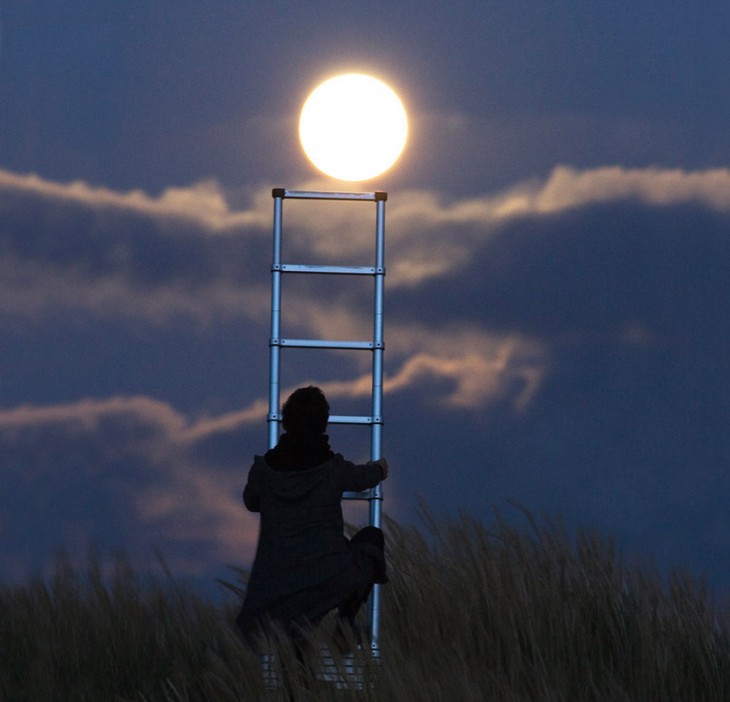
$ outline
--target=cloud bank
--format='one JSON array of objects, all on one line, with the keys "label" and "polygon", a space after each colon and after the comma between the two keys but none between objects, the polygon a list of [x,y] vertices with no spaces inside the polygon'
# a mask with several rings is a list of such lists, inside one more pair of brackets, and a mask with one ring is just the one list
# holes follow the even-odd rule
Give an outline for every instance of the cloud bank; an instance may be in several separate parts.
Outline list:
[{"label": "cloud bank", "polygon": [[[387,445],[398,469],[389,487],[392,510],[406,516],[414,492],[482,514],[507,497],[617,532],[627,545],[657,547],[668,561],[685,559],[730,581],[716,562],[726,545],[729,443],[723,436],[729,417],[730,376],[724,363],[728,341],[730,171],[557,167],[546,180],[523,183],[495,194],[455,200],[426,190],[397,193],[387,203],[386,353]],[[240,491],[251,454],[262,450],[265,384],[232,385],[214,365],[181,380],[192,388],[216,385],[222,409],[179,407],[163,385],[134,394],[111,372],[104,395],[83,386],[84,368],[71,356],[63,361],[80,384],[64,386],[63,401],[7,404],[0,409],[0,453],[8,477],[0,493],[3,570],[23,574],[40,565],[58,544],[81,548],[91,540],[143,550],[157,541],[181,572],[201,574],[222,563],[247,559],[255,542],[256,523],[240,506]],[[136,342],[143,359],[145,339],[176,337],[164,354],[171,362],[180,357],[180,337],[192,346],[214,336],[212,356],[232,329],[244,329],[238,352],[254,368],[264,364],[269,306],[271,199],[269,186],[235,194],[212,182],[151,195],[138,191],[121,193],[83,183],[61,184],[0,171],[0,322],[20,338],[31,338],[50,325],[70,334],[101,325],[123,344],[108,343],[109,358],[91,360],[116,371],[124,345]],[[369,262],[373,213],[286,203],[287,254],[292,262]],[[288,289],[284,323],[294,336],[353,339],[369,332],[369,290],[325,281],[295,281]],[[332,353],[324,363],[292,360],[286,383],[319,382],[343,413],[368,397],[367,355],[353,359]],[[31,352],[5,361],[4,375],[37,373],[41,362]],[[444,470],[457,464],[458,479],[445,480]]]}]

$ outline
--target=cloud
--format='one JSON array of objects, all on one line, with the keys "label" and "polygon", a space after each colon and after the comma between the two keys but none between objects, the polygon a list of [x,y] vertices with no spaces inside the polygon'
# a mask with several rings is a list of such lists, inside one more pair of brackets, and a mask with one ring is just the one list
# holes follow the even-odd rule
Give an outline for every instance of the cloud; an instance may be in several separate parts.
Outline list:
[{"label": "cloud", "polygon": [[[403,192],[387,203],[387,343],[390,377],[413,378],[435,373],[456,382],[451,402],[478,405],[508,376],[525,383],[531,398],[545,372],[553,344],[560,339],[613,339],[626,346],[663,343],[691,330],[704,338],[722,325],[709,306],[726,291],[723,261],[727,260],[726,216],[730,205],[730,170],[696,171],[608,167],[582,171],[558,166],[544,182],[523,183],[494,195],[451,200],[428,191]],[[2,243],[0,309],[19,320],[52,314],[90,315],[110,320],[141,319],[153,324],[170,324],[181,318],[204,324],[216,319],[240,320],[264,330],[269,315],[270,193],[262,187],[250,196],[251,206],[239,212],[230,207],[220,187],[212,183],[167,191],[157,199],[140,192],[119,193],[81,183],[62,185],[1,171],[0,184],[6,235]],[[331,280],[302,280],[286,279],[283,312],[286,336],[359,339],[370,336],[371,293],[367,283],[360,289],[349,280],[338,288]],[[373,203],[305,203],[286,201],[287,252],[296,262],[312,248],[329,263],[351,247],[357,256],[372,248]],[[366,357],[346,362],[362,373],[369,363]],[[299,187],[320,190],[325,184],[311,180]]]},{"label": "cloud", "polygon": [[515,202],[507,207],[508,211],[523,209],[528,213],[548,213],[595,204],[623,200],[636,200],[648,205],[664,206],[694,203],[722,212],[730,211],[730,169],[714,169],[698,172],[687,172],[680,169],[630,169],[614,166],[581,171],[566,167],[556,167],[543,187],[521,202]]},{"label": "cloud", "polygon": [[[244,563],[252,557],[257,533],[256,520],[241,507],[240,494],[253,447],[261,447],[268,402],[263,397],[238,410],[216,415],[187,416],[163,401],[145,396],[117,396],[41,406],[25,405],[0,411],[0,454],[7,473],[2,494],[4,561],[8,570],[24,560],[20,548],[49,554],[60,544],[81,552],[93,542],[106,548],[123,543],[138,555],[158,545],[170,564],[182,572],[199,575],[221,563]],[[385,377],[386,396],[418,391],[421,385],[447,384],[452,388],[442,396],[446,405],[475,408],[487,402],[512,401],[516,410],[524,408],[540,382],[539,364],[522,347],[509,339],[489,340],[464,333],[463,340],[471,336],[470,350],[440,352],[434,341],[417,354],[402,353],[404,361]],[[364,373],[348,380],[325,380],[321,384],[334,406],[371,396],[370,374]],[[40,528],[23,526],[29,511]],[[282,398],[294,389],[282,387]]]},{"label": "cloud", "polygon": [[[426,190],[398,194],[387,203],[386,354],[385,381],[388,451],[400,467],[389,486],[406,512],[410,490],[479,513],[513,496],[537,511],[562,512],[641,544],[661,540],[669,521],[686,535],[665,548],[667,557],[691,554],[696,542],[722,549],[723,502],[729,489],[724,478],[728,337],[728,171],[690,172],[609,168],[581,171],[558,167],[546,181],[523,183],[495,195],[451,199]],[[261,450],[266,406],[261,386],[249,381],[234,387],[225,368],[207,364],[200,378],[185,383],[215,384],[224,410],[202,414],[195,395],[183,411],[173,398],[175,391],[156,383],[160,397],[128,396],[122,384],[104,399],[77,399],[87,386],[65,388],[66,403],[26,405],[0,410],[0,455],[13,479],[3,483],[1,514],[7,568],[23,559],[20,543],[30,543],[46,554],[55,540],[79,544],[91,536],[144,549],[152,540],[161,540],[183,569],[205,569],[213,562],[243,561],[253,548],[255,522],[240,506],[240,491],[252,450]],[[243,330],[235,352],[246,359],[265,354],[269,293],[270,224],[214,230],[186,216],[135,210],[124,196],[114,205],[74,200],[69,192],[51,199],[29,189],[2,193],[3,264],[1,308],[27,333],[41,329],[50,310],[103,320],[124,338],[131,319],[141,343],[158,324],[174,327],[168,359],[177,357],[181,337]],[[284,324],[293,337],[368,338],[370,331],[371,283],[338,285],[329,279],[285,282]],[[312,244],[327,263],[345,252],[344,236],[372,240],[372,209],[351,219],[337,209],[301,208],[286,203],[285,222],[293,236],[288,251],[296,263]],[[316,363],[287,356],[283,393],[303,382],[320,382],[341,414],[370,397],[369,354],[329,354]],[[686,475],[702,474],[700,483],[688,485]],[[228,326],[200,327],[222,317]],[[46,361],[25,353],[22,364]],[[321,240],[315,238],[325,220],[330,223]],[[444,482],[444,466],[459,478]],[[111,343],[108,364],[118,362]]]},{"label": "cloud", "polygon": [[[724,293],[723,261],[727,254],[724,219],[730,202],[730,172],[722,170],[688,173],[678,170],[605,168],[582,171],[558,166],[545,182],[524,183],[495,195],[451,200],[426,191],[402,193],[388,202],[387,355],[391,388],[405,387],[435,376],[454,382],[448,402],[478,407],[503,393],[499,388],[525,386],[513,405],[524,407],[545,377],[554,342],[572,338],[612,339],[625,346],[663,343],[699,316],[688,312],[702,308],[705,321],[711,299]],[[3,173],[9,234],[3,245],[0,307],[19,318],[64,311],[113,319],[141,318],[156,325],[186,318],[198,323],[220,318],[255,322],[263,333],[269,314],[269,220],[270,193],[262,188],[250,198],[255,204],[240,217],[227,205],[219,186],[191,187],[156,199],[138,192],[120,194],[78,183],[65,186]],[[288,336],[359,339],[370,335],[371,292],[348,283],[338,288],[330,282],[286,282],[283,316]],[[353,240],[355,252],[371,247],[373,211],[367,203],[354,203],[355,218],[343,204],[286,202],[285,224],[291,228],[292,241],[287,250],[295,259],[313,245],[326,260],[335,260]],[[56,203],[31,231],[12,228],[49,199]],[[209,197],[217,225],[205,213],[196,227],[188,226],[203,191]],[[367,371],[368,354],[332,365],[344,373]],[[311,180],[300,188],[321,189],[325,184]],[[697,322],[704,337],[714,325]],[[256,222],[254,229],[232,223]],[[225,237],[211,235],[227,226]],[[672,290],[672,303],[660,293]],[[68,248],[58,240],[68,236]]]},{"label": "cloud", "polygon": [[260,224],[264,217],[254,204],[250,210],[234,211],[229,208],[219,187],[209,184],[183,189],[170,189],[155,199],[140,192],[118,193],[80,183],[60,185],[32,176],[17,176],[0,171],[0,220],[3,226],[2,255],[0,282],[0,312],[17,317],[56,317],[60,314],[106,318],[135,318],[161,324],[184,317],[205,324],[216,318],[264,318],[268,312],[268,282],[265,269],[258,264],[270,247]]},{"label": "cloud", "polygon": [[199,575],[223,563],[242,563],[252,555],[257,533],[256,522],[243,509],[239,495],[245,478],[244,459],[238,465],[218,465],[215,453],[199,449],[205,442],[237,434],[244,440],[253,423],[258,427],[263,415],[260,403],[215,421],[205,418],[191,420],[163,402],[146,397],[115,397],[101,400],[88,399],[62,405],[26,406],[0,411],[0,446],[5,474],[0,500],[4,517],[2,533],[5,577],[12,577],[9,566],[25,560],[27,568],[40,551],[47,556],[62,546],[84,554],[91,543],[104,548],[128,548],[137,559],[158,546],[171,563],[185,563]]},{"label": "cloud", "polygon": [[[268,306],[271,216],[270,188],[261,187],[248,193],[249,206],[235,210],[220,185],[210,182],[166,190],[157,198],[139,191],[121,193],[79,182],[59,185],[34,175],[19,175],[0,170],[1,219],[3,228],[0,310],[8,315],[36,316],[64,311],[108,317],[136,317],[160,323],[182,317],[204,322],[219,318],[267,318]],[[699,172],[611,167],[582,171],[558,166],[544,182],[526,182],[497,194],[451,200],[431,191],[404,191],[391,198],[387,206],[387,288],[390,295],[456,274],[473,260],[475,250],[515,223],[545,221],[560,214],[609,203],[639,203],[655,209],[690,204],[723,214],[730,208],[730,171],[721,169]],[[369,203],[303,203],[288,200],[285,209],[286,254],[295,262],[372,263],[374,211]],[[323,187],[318,181],[301,184],[302,188]]]},{"label": "cloud", "polygon": [[106,188],[93,186],[83,181],[67,183],[57,183],[46,180],[34,174],[18,174],[0,170],[0,192],[63,204],[67,206],[116,211],[159,219],[168,219],[185,221],[198,226],[205,232],[224,232],[247,227],[264,227],[270,224],[270,210],[269,201],[262,199],[263,193],[258,193],[258,197],[248,210],[233,211],[229,206],[219,185],[213,181],[201,181],[189,187],[168,187],[156,198],[138,190],[119,192]]},{"label": "cloud", "polygon": [[410,191],[399,194],[388,207],[389,252],[390,268],[395,279],[391,284],[416,284],[437,276],[445,276],[468,264],[474,249],[503,228],[525,220],[544,221],[556,215],[609,203],[638,203],[651,207],[666,207],[682,205],[694,205],[725,214],[730,208],[730,169],[718,169],[696,172],[687,172],[677,169],[627,169],[620,167],[605,167],[582,171],[558,165],[544,182],[536,181],[519,184],[495,195],[449,200],[429,191]]},{"label": "cloud", "polygon": [[621,202],[579,208],[554,215],[515,221],[473,248],[469,261],[456,274],[424,283],[419,289],[392,297],[389,308],[392,320],[417,318],[435,328],[451,325],[456,308],[463,323],[469,321],[495,333],[518,334],[547,343],[602,343],[680,345],[688,349],[713,339],[718,341],[729,334],[722,300],[727,299],[728,283],[724,271],[730,263],[730,239],[727,235],[728,215],[695,204],[657,207]]}]

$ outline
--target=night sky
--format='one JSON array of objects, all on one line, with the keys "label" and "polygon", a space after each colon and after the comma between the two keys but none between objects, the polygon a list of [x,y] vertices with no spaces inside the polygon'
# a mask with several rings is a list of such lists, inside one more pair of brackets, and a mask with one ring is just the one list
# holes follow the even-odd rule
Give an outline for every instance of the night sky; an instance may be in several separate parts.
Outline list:
[{"label": "night sky", "polygon": [[[730,81],[730,5],[726,2],[589,2],[574,0],[479,2],[294,2],[91,0],[0,2],[0,575],[13,583],[47,571],[60,547],[82,560],[93,547],[105,554],[123,550],[144,568],[160,552],[174,573],[215,594],[215,579],[251,562],[259,524],[239,500],[252,456],[266,449],[272,188],[388,191],[386,215],[385,389],[383,446],[392,472],[384,486],[386,515],[409,523],[421,502],[441,514],[472,513],[489,523],[497,512],[528,528],[513,500],[537,516],[613,536],[629,558],[653,557],[660,568],[684,567],[730,593]],[[405,153],[390,171],[373,181],[349,185],[318,175],[298,146],[297,121],[304,98],[322,79],[350,70],[376,75],[397,90],[409,113],[410,131]],[[372,264],[372,205],[285,202],[285,257],[293,263]],[[360,338],[370,333],[371,281],[285,281],[284,328],[291,338]],[[334,414],[367,414],[369,354],[302,351],[284,354],[284,389],[317,382],[328,393]],[[333,446],[357,461],[369,457],[364,430],[334,427]],[[350,504],[347,513],[357,522],[363,512]]]}]

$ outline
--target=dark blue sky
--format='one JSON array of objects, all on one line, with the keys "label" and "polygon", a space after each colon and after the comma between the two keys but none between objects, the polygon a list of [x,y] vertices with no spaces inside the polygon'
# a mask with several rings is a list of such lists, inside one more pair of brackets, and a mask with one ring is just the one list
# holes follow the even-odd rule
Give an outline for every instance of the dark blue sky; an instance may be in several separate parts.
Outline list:
[{"label": "dark blue sky", "polygon": [[[308,3],[181,0],[175,3],[34,0],[0,3],[0,573],[15,581],[46,568],[59,546],[83,557],[91,543],[106,551],[122,547],[142,563],[159,548],[175,572],[207,582],[250,560],[258,526],[239,501],[252,454],[265,450],[272,187],[343,189],[313,172],[298,144],[296,125],[303,98],[323,77],[350,70],[369,72],[389,82],[404,100],[412,128],[404,156],[388,174],[354,189],[387,190],[385,451],[392,465],[384,509],[397,519],[410,520],[421,498],[439,512],[465,510],[490,521],[495,508],[512,516],[511,498],[535,513],[615,535],[628,554],[654,554],[661,567],[685,565],[725,592],[730,588],[730,438],[730,308],[730,143],[729,8],[726,2],[538,2]],[[371,211],[287,204],[291,262],[369,262]],[[283,324],[295,336],[360,338],[370,289],[332,280],[320,285],[292,282]],[[304,354],[285,360],[286,385],[322,383],[337,415],[360,411],[367,357]],[[367,438],[343,429],[332,432],[336,447],[365,458]]]}]

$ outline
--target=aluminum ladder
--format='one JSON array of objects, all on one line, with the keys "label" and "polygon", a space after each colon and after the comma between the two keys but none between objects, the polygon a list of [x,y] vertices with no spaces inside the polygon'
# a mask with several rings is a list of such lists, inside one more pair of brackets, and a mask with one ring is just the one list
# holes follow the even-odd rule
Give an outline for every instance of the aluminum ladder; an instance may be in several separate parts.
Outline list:
[{"label": "aluminum ladder", "polygon": [[[383,419],[382,396],[384,341],[383,337],[384,263],[384,232],[386,192],[341,192],[299,191],[276,188],[271,191],[274,200],[273,231],[273,259],[272,264],[270,362],[268,427],[268,447],[273,448],[278,441],[280,420],[280,380],[281,354],[283,349],[302,348],[352,350],[366,350],[372,352],[372,391],[370,416],[331,415],[329,424],[360,425],[370,429],[370,458],[375,461],[381,457]],[[336,200],[358,202],[374,202],[376,207],[375,247],[374,266],[358,266],[307,265],[282,263],[283,202],[288,199],[309,200]],[[374,298],[373,331],[371,339],[355,341],[281,338],[282,276],[291,274],[341,275],[348,276],[371,276],[374,280]],[[380,585],[374,584],[368,604],[368,632],[372,657],[379,657],[380,603]],[[369,504],[369,525],[380,528],[383,496],[381,483],[366,491],[345,493],[344,498],[351,500],[367,500]]]}]

